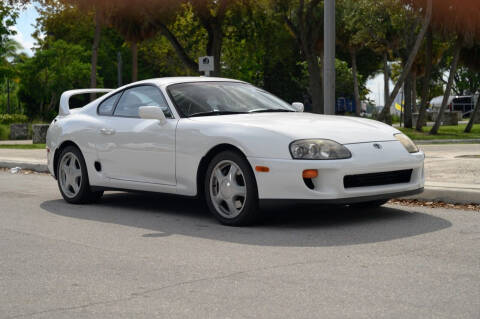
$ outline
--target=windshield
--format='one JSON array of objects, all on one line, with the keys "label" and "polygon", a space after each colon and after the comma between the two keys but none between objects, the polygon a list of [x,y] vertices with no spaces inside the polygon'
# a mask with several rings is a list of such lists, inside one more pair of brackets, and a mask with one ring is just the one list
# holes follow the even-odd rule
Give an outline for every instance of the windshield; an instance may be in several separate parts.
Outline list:
[{"label": "windshield", "polygon": [[294,112],[293,106],[267,92],[248,84],[231,82],[193,82],[189,83],[174,84],[168,87],[168,91],[179,112],[184,116],[189,117],[195,116],[250,113],[259,112]]}]

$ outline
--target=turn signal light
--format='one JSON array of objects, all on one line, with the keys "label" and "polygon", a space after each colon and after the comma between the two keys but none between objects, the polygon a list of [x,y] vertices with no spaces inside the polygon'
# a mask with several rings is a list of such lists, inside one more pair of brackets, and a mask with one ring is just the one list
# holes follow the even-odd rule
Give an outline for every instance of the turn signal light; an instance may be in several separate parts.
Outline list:
[{"label": "turn signal light", "polygon": [[318,171],[315,169],[307,169],[309,170],[304,170],[302,176],[306,179],[310,179],[318,177]]},{"label": "turn signal light", "polygon": [[265,172],[263,173],[269,172],[269,167],[263,166],[256,166],[255,168],[257,172]]}]

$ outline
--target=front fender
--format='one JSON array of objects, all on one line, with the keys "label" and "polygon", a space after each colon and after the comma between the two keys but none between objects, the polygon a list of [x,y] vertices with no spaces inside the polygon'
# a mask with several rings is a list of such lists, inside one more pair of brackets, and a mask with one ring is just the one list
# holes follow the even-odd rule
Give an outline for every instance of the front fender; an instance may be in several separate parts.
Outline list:
[{"label": "front fender", "polygon": [[238,149],[247,157],[255,157],[259,158],[263,157],[283,159],[291,159],[288,146],[292,139],[270,131],[253,127],[247,127],[238,125],[212,126],[211,124],[194,122],[188,119],[183,119],[179,121],[176,132],[176,168],[177,190],[178,194],[190,196],[197,196],[197,174],[200,163],[203,157],[212,149],[217,146],[222,144],[231,145]]}]

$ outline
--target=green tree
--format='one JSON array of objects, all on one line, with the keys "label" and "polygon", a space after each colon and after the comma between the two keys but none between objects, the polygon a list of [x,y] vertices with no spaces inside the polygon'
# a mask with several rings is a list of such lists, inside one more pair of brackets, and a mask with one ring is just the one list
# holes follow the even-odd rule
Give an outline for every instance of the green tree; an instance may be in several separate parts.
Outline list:
[{"label": "green tree", "polygon": [[[425,120],[430,91],[432,74],[434,65],[438,63],[442,54],[443,54],[443,50],[435,50],[434,43],[434,37],[433,32],[430,26],[428,32],[427,30],[425,45],[423,52],[423,61],[417,56],[416,62],[417,70],[423,66],[423,80],[421,95],[421,101],[418,118],[415,129],[420,132],[424,131],[423,130],[423,124]],[[420,70],[416,73],[422,73]]]},{"label": "green tree", "polygon": [[[90,88],[97,88],[97,74],[98,54],[100,42],[101,38],[102,28],[105,23],[106,18],[110,8],[108,7],[109,1],[82,0],[62,0],[68,3],[73,4],[78,6],[80,10],[86,13],[94,12],[94,35],[92,43],[91,56]],[[97,97],[96,96],[93,92],[90,96],[91,101]]]},{"label": "green tree", "polygon": [[37,51],[35,56],[26,60],[19,66],[20,80],[20,86],[19,95],[25,106],[27,115],[31,118],[40,118],[44,120],[49,120],[56,115],[58,102],[61,94],[65,91],[74,88],[84,87],[88,86],[90,70],[90,53],[79,45],[75,45],[69,44],[62,40],[59,40],[49,44],[48,49]]},{"label": "green tree", "polygon": [[[395,0],[382,0],[373,2],[369,1],[364,2],[360,15],[364,21],[362,27],[359,31],[357,36],[368,47],[383,57],[384,91],[384,109],[385,113],[384,117],[388,119],[390,112],[390,89],[389,85],[390,81],[390,73],[389,60],[401,45],[401,41],[403,34],[402,26],[403,22],[403,9],[399,2]],[[364,17],[370,17],[367,19]]]},{"label": "green tree", "polygon": [[[36,25],[35,37],[40,51],[48,48],[50,44],[58,40],[62,40],[68,43],[82,46],[87,51],[91,53],[95,30],[95,12],[91,11],[85,12],[74,6],[58,5],[45,6],[38,7],[39,15]],[[96,68],[96,86],[104,85],[107,87],[116,87],[117,83],[117,67],[116,58],[117,52],[121,52],[122,56],[130,57],[130,50],[123,46],[124,40],[117,31],[105,24],[101,29],[101,39],[98,49],[98,62]],[[125,76],[130,76],[130,69],[124,70]],[[90,72],[90,86],[92,77]]]},{"label": "green tree", "polygon": [[461,55],[468,54],[464,52],[469,52],[476,47],[473,48],[463,49],[461,53],[460,61],[462,66],[459,67],[454,77],[454,84],[452,88],[454,92],[458,95],[467,95],[474,94],[480,87],[480,72],[475,70],[474,67],[466,67]]},{"label": "green tree", "polygon": [[11,40],[11,36],[15,35],[16,31],[11,28],[15,25],[18,15],[18,8],[12,5],[5,1],[1,1],[0,4],[0,57],[6,57],[8,48],[7,44]]},{"label": "green tree", "polygon": [[358,77],[358,53],[365,47],[365,43],[363,36],[366,32],[365,15],[368,11],[368,6],[372,5],[370,1],[362,0],[341,0],[337,2],[337,45],[344,49],[349,55],[351,65],[351,69],[353,81],[353,95],[356,107],[356,115],[359,116],[361,109],[360,91],[359,87],[360,85]]},{"label": "green tree", "polygon": [[323,98],[322,75],[321,68],[319,62],[319,56],[318,52],[323,52],[323,7],[320,0],[271,0],[272,7],[281,16],[289,30],[295,39],[299,48],[304,56],[308,68],[309,82],[308,86],[310,95],[312,100],[312,111],[316,113],[324,113]]},{"label": "green tree", "polygon": [[21,47],[17,42],[11,39],[11,36],[15,35],[16,32],[12,29],[18,16],[18,12],[17,8],[5,2],[1,2],[0,5],[0,78],[5,79],[6,85],[7,106],[6,110],[9,114],[11,111],[10,95],[11,90],[10,83],[15,71],[14,65],[11,62]]},{"label": "green tree", "polygon": [[143,10],[138,10],[142,5],[143,1],[124,2],[123,1],[116,4],[116,5],[109,15],[109,21],[112,25],[124,38],[130,45],[132,56],[132,83],[138,80],[138,44],[150,38],[154,37],[157,32],[157,26],[148,19],[148,17]]},{"label": "green tree", "polygon": [[11,114],[11,99],[12,79],[16,76],[17,72],[16,62],[15,60],[18,56],[18,52],[23,48],[19,43],[12,39],[9,39],[4,42],[0,57],[0,72],[5,80],[6,84],[5,88],[6,90],[6,112]]},{"label": "green tree", "polygon": [[[369,16],[375,19],[369,19],[367,23],[370,25],[369,29],[373,30],[370,34],[374,46],[381,50],[383,49],[385,74],[388,74],[388,64],[387,66],[388,51],[393,43],[399,48],[398,42],[403,39],[403,33],[410,31],[401,28],[407,25],[405,19],[411,7],[406,7],[394,0],[383,0],[375,2],[379,5],[371,5],[375,9]],[[421,45],[430,25],[433,5],[432,0],[426,0],[426,9],[418,10],[418,14],[423,16],[421,27],[409,52],[408,58],[405,62],[402,72],[391,94],[388,94],[389,90],[388,85],[388,76],[386,76],[385,83],[385,106],[379,116],[379,120],[387,120],[390,114],[390,107],[393,101],[398,94],[405,80],[410,73],[411,69]],[[384,17],[380,21],[385,23],[377,24],[379,17]],[[385,11],[389,17],[385,19]]]}]

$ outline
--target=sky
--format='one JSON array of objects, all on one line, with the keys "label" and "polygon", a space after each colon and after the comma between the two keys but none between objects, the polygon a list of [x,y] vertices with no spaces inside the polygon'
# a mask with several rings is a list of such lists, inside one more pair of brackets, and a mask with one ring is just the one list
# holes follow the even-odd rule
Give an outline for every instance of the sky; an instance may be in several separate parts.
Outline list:
[{"label": "sky", "polygon": [[[38,16],[38,13],[35,7],[35,4],[31,5],[27,5],[25,9],[21,11],[15,27],[14,28],[17,32],[14,39],[21,44],[24,50],[29,56],[33,55],[32,47],[34,47],[35,41],[32,37],[32,34],[35,30],[34,25]],[[379,74],[367,81],[367,87],[370,91],[368,98],[373,101],[377,105],[383,105],[384,98],[383,85],[383,74]],[[391,88],[394,86],[391,83]]]},{"label": "sky", "polygon": [[18,19],[14,29],[18,32],[14,37],[15,40],[21,44],[24,49],[22,50],[30,56],[34,55],[33,54],[32,49],[36,41],[32,38],[32,34],[35,30],[34,26],[33,26],[36,22],[36,18],[38,17],[38,13],[34,5],[29,5],[21,11]]}]

